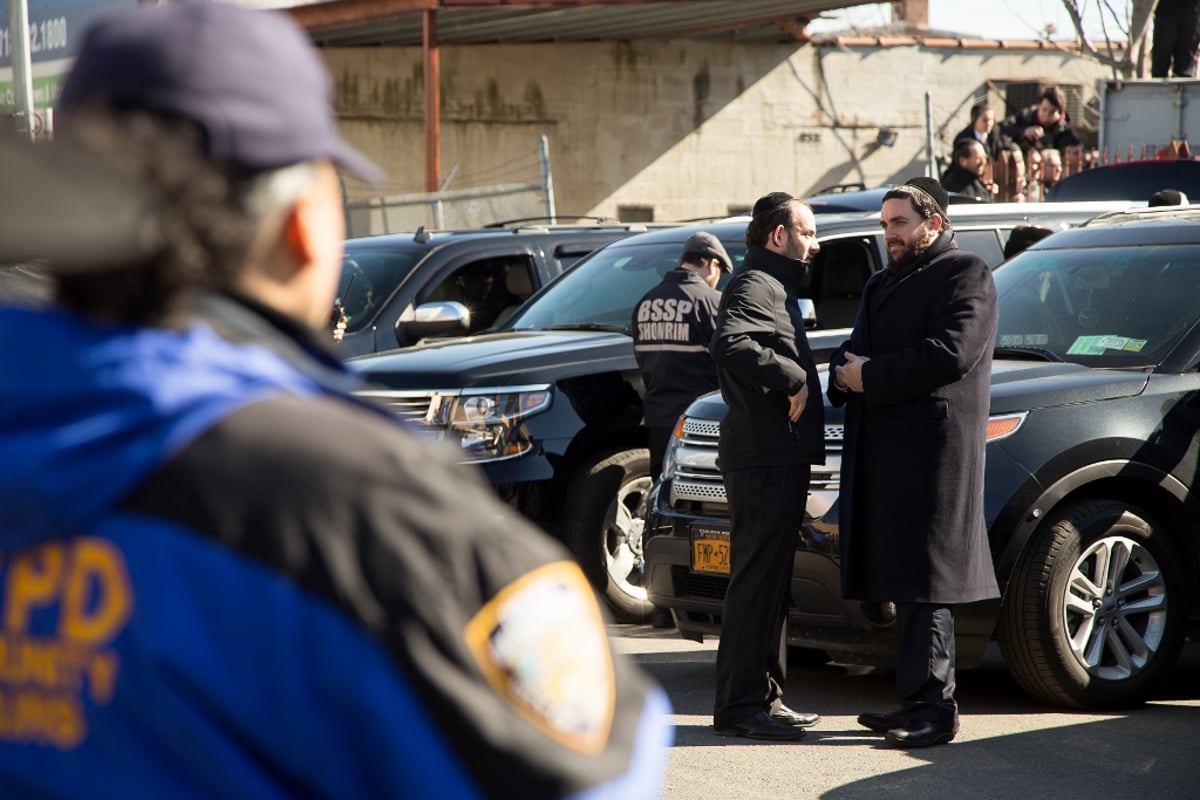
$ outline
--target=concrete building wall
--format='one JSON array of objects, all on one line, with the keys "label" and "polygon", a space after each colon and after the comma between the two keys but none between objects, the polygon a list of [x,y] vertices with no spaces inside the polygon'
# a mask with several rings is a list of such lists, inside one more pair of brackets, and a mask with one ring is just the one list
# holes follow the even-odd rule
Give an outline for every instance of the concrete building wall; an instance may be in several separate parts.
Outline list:
[{"label": "concrete building wall", "polygon": [[[872,186],[922,174],[925,164],[925,91],[931,92],[937,152],[949,150],[949,138],[967,123],[970,104],[989,92],[989,81],[1039,81],[1086,85],[1089,94],[1105,70],[1094,62],[1050,47],[964,47],[946,39],[939,48],[910,41],[866,44],[845,40],[828,44],[722,43],[691,41],[452,47],[442,48],[441,175],[454,174],[449,189],[538,179],[537,136],[547,135],[558,213],[617,216],[622,207],[648,207],[657,221],[708,217],[747,207],[761,194],[775,189],[810,195],[832,184],[859,182]],[[352,198],[424,190],[422,62],[420,48],[342,48],[323,51],[336,83],[336,103],[344,136],[384,166],[390,179],[382,189],[348,186]],[[880,127],[897,131],[894,147],[877,146]],[[1003,115],[1003,97],[991,93],[998,117]]]}]

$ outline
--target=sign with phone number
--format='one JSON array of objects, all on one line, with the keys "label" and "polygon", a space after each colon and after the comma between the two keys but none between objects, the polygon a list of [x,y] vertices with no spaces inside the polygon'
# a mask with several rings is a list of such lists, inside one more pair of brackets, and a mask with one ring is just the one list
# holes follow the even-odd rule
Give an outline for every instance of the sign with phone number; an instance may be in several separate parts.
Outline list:
[{"label": "sign with phone number", "polygon": [[[137,0],[25,0],[27,5],[30,60],[35,63],[63,58],[75,55],[84,30],[94,18],[112,9],[139,5]],[[1,2],[0,7],[0,68],[12,68],[12,38],[8,2]]]}]

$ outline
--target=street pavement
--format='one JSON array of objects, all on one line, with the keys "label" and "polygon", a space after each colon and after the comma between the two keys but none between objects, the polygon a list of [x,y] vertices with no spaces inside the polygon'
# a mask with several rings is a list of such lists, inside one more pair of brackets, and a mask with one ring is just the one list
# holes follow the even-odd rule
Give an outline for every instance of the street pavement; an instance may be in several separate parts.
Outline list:
[{"label": "street pavement", "polygon": [[833,665],[790,668],[784,700],[794,709],[822,713],[823,718],[800,742],[779,744],[720,738],[711,732],[711,712],[717,639],[698,644],[681,639],[676,632],[642,625],[612,625],[615,647],[640,663],[665,687],[674,706],[676,731],[663,797],[668,800],[741,800],[748,798],[848,800],[959,800],[1195,800],[1200,797],[1200,644],[1189,644],[1180,663],[1153,700],[1141,709],[1115,713],[1084,713],[1038,705],[1025,696],[1004,670],[998,651],[990,653],[982,667],[957,673],[962,730],[952,744],[919,750],[895,750],[854,722],[859,712],[894,708],[893,675],[889,672]]}]

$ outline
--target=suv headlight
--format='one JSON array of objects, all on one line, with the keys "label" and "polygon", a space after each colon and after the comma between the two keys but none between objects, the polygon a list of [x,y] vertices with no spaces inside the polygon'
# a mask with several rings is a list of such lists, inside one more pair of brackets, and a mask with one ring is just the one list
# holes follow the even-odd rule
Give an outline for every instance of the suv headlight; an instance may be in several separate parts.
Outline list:
[{"label": "suv headlight", "polygon": [[548,408],[552,397],[549,384],[528,386],[488,388],[475,388],[434,393],[424,419],[425,424],[446,430],[460,444],[463,459],[467,461],[494,461],[522,456],[533,447],[533,443],[521,428],[527,418]]},{"label": "suv headlight", "polygon": [[[683,432],[686,416],[680,416],[665,448],[661,476],[664,480],[674,478],[678,450],[683,442],[684,436]],[[659,476],[652,476],[652,480],[658,480]]]}]

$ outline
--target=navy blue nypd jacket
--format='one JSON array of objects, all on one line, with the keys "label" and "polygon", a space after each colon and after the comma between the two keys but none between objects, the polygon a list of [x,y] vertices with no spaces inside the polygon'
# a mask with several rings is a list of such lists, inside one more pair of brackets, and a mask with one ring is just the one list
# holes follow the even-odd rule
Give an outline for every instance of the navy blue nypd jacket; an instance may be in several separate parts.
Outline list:
[{"label": "navy blue nypd jacket", "polygon": [[338,363],[266,310],[225,298],[207,298],[197,321],[175,330],[98,326],[62,312],[0,310],[0,469],[0,782],[5,797],[370,797],[641,797],[658,793],[670,734],[662,690],[610,651],[600,606],[567,552],[492,498],[488,485],[409,435],[385,413],[357,402]]}]

